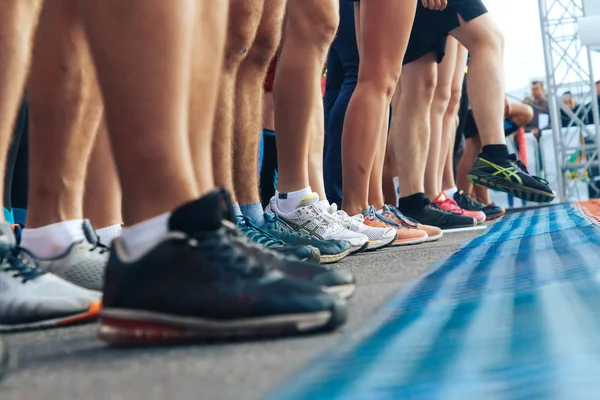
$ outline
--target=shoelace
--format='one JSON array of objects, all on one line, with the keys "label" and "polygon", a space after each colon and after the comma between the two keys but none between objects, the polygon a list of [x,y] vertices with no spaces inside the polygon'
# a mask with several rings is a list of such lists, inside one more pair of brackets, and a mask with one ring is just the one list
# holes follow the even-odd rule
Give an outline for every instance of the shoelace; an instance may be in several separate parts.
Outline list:
[{"label": "shoelace", "polygon": [[512,160],[520,170],[533,178],[537,180],[541,183],[548,186],[549,182],[548,181],[540,177],[533,175],[530,174],[527,168],[524,163],[520,159],[515,156]]},{"label": "shoelace", "polygon": [[277,246],[284,245],[284,243],[261,229],[256,225],[248,218],[244,216],[239,216],[236,218],[236,222],[240,230],[255,243],[268,247],[272,247]]},{"label": "shoelace", "polygon": [[364,215],[360,214],[353,216],[349,216],[346,212],[342,210],[338,210],[337,206],[334,202],[334,204],[330,205],[329,209],[325,211],[330,213],[336,220],[344,224],[349,225],[364,224]]},{"label": "shoelace", "polygon": [[[7,266],[4,267],[4,271],[10,272],[10,271],[14,272],[13,277],[17,278],[21,278],[23,283],[36,279],[44,273],[37,268],[38,267],[28,265],[28,262],[34,263],[32,257],[27,257],[28,253],[22,251],[21,247],[9,247],[0,247],[0,260],[2,263],[6,262]],[[26,257],[30,259],[22,259],[22,257]]]},{"label": "shoelace", "polygon": [[[187,241],[188,245],[201,251],[203,254],[208,255],[208,260],[220,266],[224,266],[229,269],[249,278],[259,278],[263,276],[271,270],[278,269],[281,257],[274,252],[252,241],[236,228],[224,225],[220,234],[216,235],[212,232],[209,236],[201,235],[191,236]],[[227,240],[223,240],[223,235],[227,235]]]},{"label": "shoelace", "polygon": [[399,224],[392,220],[378,213],[377,212],[373,206],[371,206],[366,210],[365,217],[366,217],[370,220],[377,219],[382,222],[396,228],[400,228],[405,229],[401,224]]},{"label": "shoelace", "polygon": [[411,218],[404,215],[397,207],[393,206],[386,206],[387,210],[389,210],[396,218],[400,220],[407,225],[413,228],[417,228],[419,223],[415,220]]}]

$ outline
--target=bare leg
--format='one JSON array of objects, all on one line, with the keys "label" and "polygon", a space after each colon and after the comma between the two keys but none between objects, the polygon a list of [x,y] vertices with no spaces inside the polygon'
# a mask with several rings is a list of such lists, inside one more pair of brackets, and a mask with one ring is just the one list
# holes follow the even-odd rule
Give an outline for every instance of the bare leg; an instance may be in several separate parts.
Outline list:
[{"label": "bare leg", "polygon": [[477,160],[479,155],[481,152],[481,142],[478,136],[475,136],[466,140],[465,148],[457,168],[457,188],[464,191],[466,193],[472,193],[473,189],[473,184],[466,178]]},{"label": "bare leg", "polygon": [[313,122],[312,135],[309,152],[309,183],[312,190],[318,194],[320,199],[322,200],[327,198],[325,192],[323,167],[324,131],[324,110],[322,96],[319,96],[319,100],[315,101],[316,107],[313,118]]},{"label": "bare leg", "polygon": [[460,102],[462,94],[462,90],[468,53],[464,47],[456,42],[457,41],[449,36],[449,39],[456,44],[457,48],[455,60],[455,65],[451,84],[449,104],[443,118],[443,127],[441,145],[442,152],[438,168],[438,181],[441,185],[440,190],[445,190],[455,187],[453,167],[453,154],[457,125],[457,117],[460,106]]},{"label": "bare leg", "polygon": [[401,197],[407,197],[419,193],[424,193],[424,177],[426,160],[429,146],[429,136],[430,126],[429,113],[436,82],[436,69],[435,58],[433,54],[429,54],[414,62],[404,66],[399,89],[394,97],[394,104],[391,135],[393,135],[394,158],[400,183]]},{"label": "bare leg", "polygon": [[[358,83],[347,110],[342,140],[343,164],[343,209],[352,215],[360,213],[368,206],[369,181],[375,160],[375,154],[390,101],[398,82],[415,12],[416,1],[392,2],[385,0],[371,0],[360,4],[360,31],[358,40],[361,57]],[[376,46],[366,45],[377,42]]]},{"label": "bare leg", "polygon": [[503,124],[505,90],[504,85],[503,57],[504,43],[503,36],[492,18],[488,13],[466,23],[461,18],[461,26],[450,33],[467,48],[470,54],[468,81],[469,97],[480,134],[483,146],[494,144],[505,144]]},{"label": "bare leg", "polygon": [[452,83],[456,64],[457,50],[458,44],[456,40],[449,38],[446,49],[446,55],[442,63],[437,66],[437,83],[432,103],[430,115],[430,126],[431,130],[429,148],[425,173],[425,194],[429,199],[433,199],[437,198],[441,191],[441,184],[439,170],[440,160],[445,160],[446,149],[442,143],[442,138],[444,119],[446,113],[450,102]]},{"label": "bare leg", "polygon": [[389,118],[389,105],[388,109],[379,138],[379,143],[376,150],[374,164],[369,182],[369,194],[368,199],[369,205],[375,206],[377,210],[382,209],[385,204],[383,183],[384,175],[384,164],[386,157],[386,148],[388,136]]},{"label": "bare leg", "polygon": [[123,220],[121,211],[122,205],[121,189],[119,183],[115,165],[110,146],[106,124],[103,118],[99,124],[95,144],[92,151],[88,165],[85,190],[84,205],[84,215],[91,220],[94,226],[98,228],[104,228],[119,224],[122,224]]},{"label": "bare leg", "polygon": [[[247,55],[254,41],[261,18],[264,2],[260,0],[230,0],[227,36],[223,67],[219,87],[219,94],[216,112],[214,133],[212,145],[213,159],[213,169],[215,184],[219,187],[223,187],[230,191],[235,201],[235,194],[233,190],[233,150],[234,110],[236,103],[236,86],[239,70],[242,62]],[[254,132],[245,132],[245,134],[258,134]]]},{"label": "bare leg", "polygon": [[[222,71],[224,42],[226,36],[228,1],[223,1],[213,2],[196,2],[196,15],[193,35],[194,39],[192,50],[191,86],[189,116],[189,141],[191,148],[196,180],[200,196],[214,188],[212,142],[215,118],[216,102],[211,101],[219,94],[219,78]],[[211,58],[206,56],[212,54]]]},{"label": "bare leg", "polygon": [[474,194],[480,201],[486,205],[488,205],[492,203],[490,195],[490,190],[481,186],[477,185],[474,185]]},{"label": "bare leg", "polygon": [[83,219],[83,205],[86,170],[102,109],[102,103],[83,27],[78,13],[76,0],[52,0],[44,3],[36,38],[30,82],[29,96],[31,128],[29,133],[30,165],[27,228],[32,229],[64,221]]},{"label": "bare leg", "polygon": [[[22,99],[25,82],[29,67],[33,36],[41,7],[41,0],[11,0],[3,2],[0,17],[0,144],[0,176],[4,177],[6,169],[7,154],[17,113]],[[4,185],[0,185],[0,202],[4,200]],[[0,221],[4,221],[4,213],[1,214]]]},{"label": "bare leg", "polygon": [[320,78],[329,46],[335,35],[339,21],[337,0],[288,0],[287,17],[282,50],[278,62],[274,88],[275,116],[275,126],[277,134],[278,167],[279,175],[277,186],[280,192],[289,192],[301,190],[309,186],[308,161],[313,125],[315,120],[316,100],[320,98],[321,92]]},{"label": "bare leg", "polygon": [[[198,51],[207,59],[206,54],[224,40],[225,20],[204,18],[203,12],[214,9],[213,4],[222,2],[192,2],[185,0],[132,0],[125,2],[121,0],[81,1],[79,3],[84,18],[105,101],[106,115],[113,150],[123,191],[124,215],[126,224],[135,224],[166,213],[183,204],[197,198],[200,192],[207,192],[211,187],[199,187],[194,179],[188,139],[188,118],[191,56],[192,52],[192,32],[195,22],[211,35],[197,35]],[[207,89],[202,93],[206,115],[213,109],[219,70],[209,69],[203,71],[206,87],[194,86],[195,90]],[[210,136],[212,124],[208,126],[196,126],[195,135]],[[210,53],[212,63],[218,64],[219,54]],[[210,157],[210,145],[203,151],[197,152]],[[201,173],[212,176],[211,167]],[[195,8],[201,21],[195,21]]]},{"label": "bare leg", "polygon": [[258,175],[258,157],[260,133],[261,128],[273,129],[273,98],[271,93],[264,93],[265,102],[263,104],[263,82],[268,66],[276,51],[280,41],[282,24],[285,7],[285,0],[271,0],[264,3],[263,11],[254,42],[247,56],[241,64],[236,85],[234,131],[234,162],[233,177],[236,197],[240,205],[260,203]]}]

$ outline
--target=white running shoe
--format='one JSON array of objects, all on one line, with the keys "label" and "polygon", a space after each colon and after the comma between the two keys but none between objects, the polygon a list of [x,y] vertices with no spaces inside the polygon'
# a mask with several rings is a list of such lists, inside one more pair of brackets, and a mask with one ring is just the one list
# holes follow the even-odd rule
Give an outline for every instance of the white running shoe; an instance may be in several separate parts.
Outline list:
[{"label": "white running shoe", "polygon": [[101,293],[84,289],[68,282],[52,274],[41,272],[35,264],[34,259],[17,247],[11,227],[5,223],[0,223],[0,332],[68,325],[92,320],[98,317],[101,307]]},{"label": "white running shoe", "polygon": [[353,216],[349,216],[346,212],[337,209],[336,203],[329,206],[328,211],[342,226],[349,230],[363,235],[368,238],[368,244],[366,250],[374,250],[388,246],[392,244],[396,238],[397,234],[396,230],[393,228],[387,228],[372,227],[364,224],[364,216],[360,214]]},{"label": "white running shoe", "polygon": [[292,213],[284,214],[278,209],[277,204],[276,197],[272,198],[270,204],[270,211],[275,213],[295,231],[303,233],[320,240],[340,240],[348,242],[350,245],[349,253],[351,254],[364,250],[368,244],[368,238],[364,235],[348,230],[339,224],[333,216],[319,205],[319,197],[316,192],[305,198],[299,203],[297,208]]}]

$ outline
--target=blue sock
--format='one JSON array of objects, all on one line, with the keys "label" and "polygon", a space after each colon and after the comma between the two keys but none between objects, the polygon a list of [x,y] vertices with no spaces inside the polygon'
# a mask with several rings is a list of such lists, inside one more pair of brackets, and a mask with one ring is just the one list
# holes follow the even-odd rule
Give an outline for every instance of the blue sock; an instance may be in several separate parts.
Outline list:
[{"label": "blue sock", "polygon": [[14,224],[14,219],[12,211],[10,211],[5,208],[4,209],[4,213],[5,221],[10,224]]},{"label": "blue sock", "polygon": [[25,226],[26,220],[27,210],[25,209],[17,208],[13,208],[12,212],[14,216],[14,222],[22,225]]},{"label": "blue sock", "polygon": [[246,204],[240,207],[242,214],[248,218],[255,224],[260,227],[265,224],[264,213],[261,203],[252,203]]},{"label": "blue sock", "polygon": [[243,215],[239,205],[238,203],[234,203],[233,205],[233,209],[234,217],[240,216]]}]

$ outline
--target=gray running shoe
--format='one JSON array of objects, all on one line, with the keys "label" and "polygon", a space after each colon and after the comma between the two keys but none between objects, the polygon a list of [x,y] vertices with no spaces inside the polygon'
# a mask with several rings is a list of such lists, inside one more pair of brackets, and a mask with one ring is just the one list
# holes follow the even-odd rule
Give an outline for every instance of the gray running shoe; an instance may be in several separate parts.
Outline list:
[{"label": "gray running shoe", "polygon": [[53,258],[43,259],[34,256],[40,269],[45,272],[49,272],[77,285],[90,290],[102,291],[104,280],[104,273],[109,255],[109,249],[100,243],[99,239],[89,221],[85,220],[83,224],[83,230],[86,236],[86,240],[74,243],[61,255]]},{"label": "gray running shoe", "polygon": [[70,283],[52,274],[44,273],[37,268],[32,257],[17,246],[11,227],[5,223],[0,223],[0,332],[60,326],[83,322],[95,319],[99,314],[101,306],[101,293],[84,289]]}]

